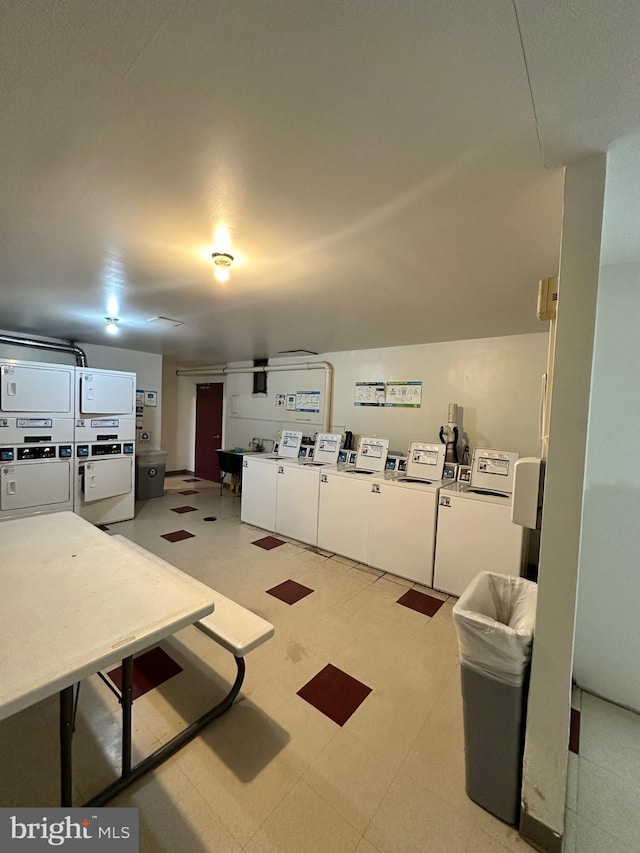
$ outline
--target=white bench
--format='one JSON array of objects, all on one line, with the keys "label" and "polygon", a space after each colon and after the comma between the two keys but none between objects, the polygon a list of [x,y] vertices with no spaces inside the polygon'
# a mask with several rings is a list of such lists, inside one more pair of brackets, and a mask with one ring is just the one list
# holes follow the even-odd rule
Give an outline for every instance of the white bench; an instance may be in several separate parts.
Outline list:
[{"label": "white bench", "polygon": [[[141,776],[157,767],[200,733],[208,724],[231,708],[241,688],[245,672],[244,656],[274,635],[273,625],[235,602],[212,590],[214,601],[214,612],[194,624],[203,632],[233,654],[237,668],[236,679],[228,694],[218,703],[139,763],[135,767],[124,770],[118,779],[85,804],[85,806],[103,806]],[[182,574],[177,568],[123,536],[119,534],[111,537],[123,547],[142,554],[154,563],[162,565],[165,570]],[[123,719],[130,718],[132,700],[130,688],[122,694],[116,690],[102,673],[97,673],[106,685],[116,694],[123,709]],[[125,728],[123,728],[123,757],[125,753]],[[127,666],[133,666],[130,658]]]},{"label": "white bench", "polygon": [[[236,679],[230,691],[225,698],[158,751],[168,750],[162,760],[172,754],[213,720],[218,717],[231,707],[241,688],[245,672],[244,656],[274,635],[274,626],[270,623],[232,600],[213,590],[214,611],[194,624],[198,629],[233,654],[237,668]],[[174,572],[181,571],[169,563],[120,534],[110,537],[126,547],[144,555],[150,560]]]},{"label": "white bench", "polygon": [[[214,600],[214,612],[195,623],[196,627],[231,653],[237,658],[241,658],[273,636],[275,628],[272,624],[237,603],[212,589]],[[138,545],[119,533],[111,538],[144,555],[150,560],[176,571],[180,571],[161,558]]]}]

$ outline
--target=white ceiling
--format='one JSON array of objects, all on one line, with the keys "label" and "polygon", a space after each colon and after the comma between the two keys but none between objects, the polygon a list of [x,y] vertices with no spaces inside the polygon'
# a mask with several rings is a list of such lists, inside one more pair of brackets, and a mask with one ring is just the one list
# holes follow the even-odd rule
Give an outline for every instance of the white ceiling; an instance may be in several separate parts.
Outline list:
[{"label": "white ceiling", "polygon": [[[639,131],[640,62],[633,64],[640,33],[640,4],[634,1],[488,0],[347,0],[327,3],[314,0],[3,0],[0,4],[0,198],[0,329],[164,353],[185,362],[223,362],[301,349],[321,352],[542,331],[535,314],[537,280],[557,273],[561,223],[562,165]],[[238,262],[225,285],[215,281],[210,257],[216,225],[227,225]],[[104,320],[110,295],[119,299],[120,335],[107,337]],[[146,320],[159,315],[183,321],[179,328],[160,329]]]}]

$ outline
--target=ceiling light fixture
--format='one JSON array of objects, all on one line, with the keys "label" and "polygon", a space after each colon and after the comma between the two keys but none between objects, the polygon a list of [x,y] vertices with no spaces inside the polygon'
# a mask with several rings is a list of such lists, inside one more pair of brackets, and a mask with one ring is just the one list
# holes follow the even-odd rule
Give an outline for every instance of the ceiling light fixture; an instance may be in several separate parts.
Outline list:
[{"label": "ceiling light fixture", "polygon": [[229,277],[229,270],[234,260],[233,256],[226,252],[213,252],[212,256],[215,268],[214,275],[219,282],[226,282]]},{"label": "ceiling light fixture", "polygon": [[118,334],[118,325],[119,319],[112,317],[105,317],[106,325],[106,331],[110,334]]}]

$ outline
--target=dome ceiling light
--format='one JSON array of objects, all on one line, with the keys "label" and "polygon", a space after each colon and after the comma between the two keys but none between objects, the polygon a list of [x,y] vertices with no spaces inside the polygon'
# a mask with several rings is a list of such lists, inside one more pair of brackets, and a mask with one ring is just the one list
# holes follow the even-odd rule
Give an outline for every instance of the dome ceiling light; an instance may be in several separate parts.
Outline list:
[{"label": "dome ceiling light", "polygon": [[226,282],[229,277],[229,271],[234,259],[232,255],[226,252],[214,252],[212,255],[213,261],[215,268],[214,275],[219,282]]}]

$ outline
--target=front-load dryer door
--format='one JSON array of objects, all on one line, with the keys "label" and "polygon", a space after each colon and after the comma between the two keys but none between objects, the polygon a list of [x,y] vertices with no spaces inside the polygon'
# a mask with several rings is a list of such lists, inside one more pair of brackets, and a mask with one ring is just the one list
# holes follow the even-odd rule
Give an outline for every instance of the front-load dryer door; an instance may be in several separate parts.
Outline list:
[{"label": "front-load dryer door", "polygon": [[83,485],[82,487],[84,502],[91,502],[130,493],[133,488],[133,459],[120,457],[84,463]]},{"label": "front-load dryer door", "polygon": [[0,411],[8,413],[46,413],[59,416],[73,416],[73,387],[72,376],[73,368],[63,366],[53,367],[30,366],[21,364],[3,364],[1,372],[0,393]]},{"label": "front-load dryer door", "polygon": [[0,469],[1,494],[0,499],[0,510],[5,511],[51,507],[52,512],[60,504],[68,503],[71,498],[71,460],[58,460],[56,461],[40,461],[17,465],[3,465]]},{"label": "front-load dryer door", "polygon": [[135,417],[135,378],[131,375],[122,375],[97,372],[93,373],[86,370],[80,375],[79,392],[79,416],[94,414],[117,414],[131,417]]}]

